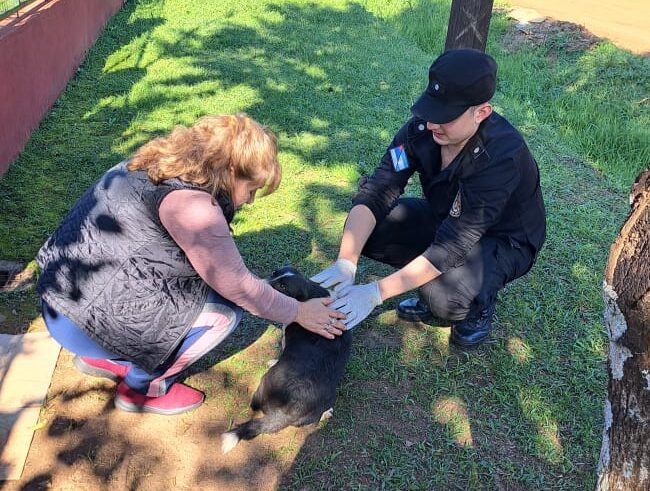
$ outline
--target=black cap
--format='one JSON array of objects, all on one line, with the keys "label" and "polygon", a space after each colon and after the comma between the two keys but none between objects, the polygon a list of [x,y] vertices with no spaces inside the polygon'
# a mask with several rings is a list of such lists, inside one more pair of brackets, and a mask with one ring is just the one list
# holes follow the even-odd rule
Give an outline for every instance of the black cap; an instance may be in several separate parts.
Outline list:
[{"label": "black cap", "polygon": [[453,49],[442,54],[434,61],[429,70],[429,82],[425,91],[411,108],[412,113],[417,117],[429,122],[441,124],[450,122],[458,117],[470,107],[489,101],[495,93],[497,65],[494,59],[481,51],[472,49]]}]

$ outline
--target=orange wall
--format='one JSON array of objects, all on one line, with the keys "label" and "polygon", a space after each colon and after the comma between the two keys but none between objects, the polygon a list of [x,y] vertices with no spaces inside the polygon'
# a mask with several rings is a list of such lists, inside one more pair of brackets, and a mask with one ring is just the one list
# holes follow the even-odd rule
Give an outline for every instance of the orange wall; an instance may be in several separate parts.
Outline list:
[{"label": "orange wall", "polygon": [[38,0],[23,9],[18,17],[14,14],[0,22],[0,176],[5,172],[24,147],[33,131],[64,89],[108,20],[121,8],[124,0]]}]

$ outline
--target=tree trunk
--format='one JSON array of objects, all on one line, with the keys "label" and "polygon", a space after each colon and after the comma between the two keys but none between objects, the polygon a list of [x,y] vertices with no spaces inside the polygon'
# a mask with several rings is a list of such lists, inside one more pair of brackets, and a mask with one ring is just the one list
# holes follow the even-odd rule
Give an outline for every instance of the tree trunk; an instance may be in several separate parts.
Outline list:
[{"label": "tree trunk", "polygon": [[445,51],[456,48],[474,48],[485,52],[493,4],[493,0],[452,0],[451,9],[445,46]]},{"label": "tree trunk", "polygon": [[630,213],[611,249],[604,276],[604,320],[609,336],[609,352],[608,363],[609,373],[608,398],[605,404],[605,421],[602,446],[598,469],[597,490],[621,491],[650,490],[650,168],[641,174],[632,189]]}]

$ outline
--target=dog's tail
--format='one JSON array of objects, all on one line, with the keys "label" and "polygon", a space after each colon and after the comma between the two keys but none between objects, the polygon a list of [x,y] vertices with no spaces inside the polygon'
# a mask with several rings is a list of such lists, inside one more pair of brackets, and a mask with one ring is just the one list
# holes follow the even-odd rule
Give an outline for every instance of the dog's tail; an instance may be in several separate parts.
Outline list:
[{"label": "dog's tail", "polygon": [[275,411],[260,418],[252,419],[236,427],[230,431],[222,434],[222,451],[224,454],[230,451],[238,444],[240,440],[249,440],[254,438],[263,433],[274,433],[283,429],[293,423],[293,418],[289,415],[281,411]]}]

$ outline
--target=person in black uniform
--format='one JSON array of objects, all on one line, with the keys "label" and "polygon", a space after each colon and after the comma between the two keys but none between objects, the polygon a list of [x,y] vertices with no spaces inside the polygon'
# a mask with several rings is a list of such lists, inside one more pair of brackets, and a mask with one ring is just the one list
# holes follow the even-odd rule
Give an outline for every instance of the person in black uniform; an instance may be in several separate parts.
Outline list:
[{"label": "person in black uniform", "polygon": [[[331,306],[347,315],[346,324],[348,329],[363,321],[377,305],[389,298],[419,287],[419,297],[400,302],[396,312],[401,319],[425,322],[434,316],[452,323],[451,342],[463,346],[478,345],[487,339],[491,331],[498,292],[508,283],[529,271],[545,239],[545,214],[538,167],[522,136],[508,121],[494,111],[489,101],[495,92],[497,67],[493,57],[471,48],[446,51],[430,66],[428,87],[411,108],[413,116],[398,132],[372,176],[362,179],[345,224],[337,261],[311,279],[335,291],[338,298]],[[368,284],[354,285],[357,263],[361,254],[399,269],[385,278]],[[424,198],[401,198],[410,177],[418,172]]]}]

